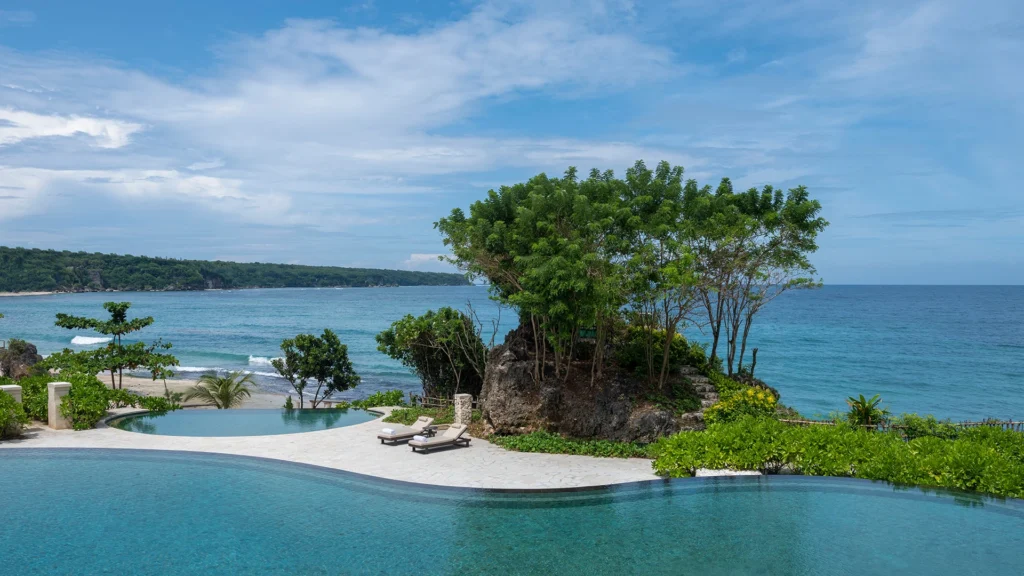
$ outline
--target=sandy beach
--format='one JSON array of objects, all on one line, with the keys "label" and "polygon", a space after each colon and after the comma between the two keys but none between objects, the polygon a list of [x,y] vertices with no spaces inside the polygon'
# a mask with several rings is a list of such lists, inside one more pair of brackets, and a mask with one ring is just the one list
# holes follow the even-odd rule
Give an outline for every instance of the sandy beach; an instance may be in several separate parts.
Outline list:
[{"label": "sandy beach", "polygon": [[8,297],[31,296],[36,296],[51,295],[55,292],[48,292],[44,291],[42,292],[0,292],[0,297]]},{"label": "sandy beach", "polygon": [[[123,381],[123,388],[140,394],[151,396],[164,396],[164,385],[162,381],[154,381],[149,378],[131,376],[125,375]],[[251,397],[243,402],[241,408],[279,408],[283,406],[286,396],[281,394],[273,393],[251,388]],[[185,379],[167,380],[167,388],[173,392],[183,392],[196,384],[197,380]],[[105,384],[110,385],[110,374],[102,373],[97,376]]]}]

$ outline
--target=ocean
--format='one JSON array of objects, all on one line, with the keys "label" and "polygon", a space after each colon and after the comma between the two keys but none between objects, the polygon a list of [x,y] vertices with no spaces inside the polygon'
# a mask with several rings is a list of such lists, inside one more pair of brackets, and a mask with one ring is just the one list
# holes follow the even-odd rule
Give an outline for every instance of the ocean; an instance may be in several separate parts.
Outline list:
[{"label": "ocean", "polygon": [[[782,401],[810,417],[846,409],[845,398],[851,395],[880,395],[890,411],[928,413],[957,420],[987,418],[1024,419],[1024,286],[827,286],[821,289],[789,292],[768,305],[753,327],[749,346],[759,348],[756,375],[782,392]],[[463,308],[470,302],[488,328],[500,313],[483,286],[330,289],[265,289],[226,291],[68,294],[0,298],[0,339],[23,338],[35,344],[44,355],[65,348],[86,350],[106,342],[99,334],[54,327],[56,312],[104,318],[103,301],[132,301],[132,315],[154,317],[156,323],[139,334],[147,342],[159,337],[172,343],[181,364],[178,373],[187,378],[209,370],[251,370],[257,374],[261,388],[287,393],[287,383],[276,377],[269,360],[278,355],[281,339],[332,328],[348,346],[351,360],[364,381],[341,398],[359,398],[381,389],[419,390],[419,381],[410,371],[377,351],[374,335],[402,316],[444,306]],[[515,315],[508,308],[501,312],[497,343],[515,326]],[[708,336],[690,328],[687,336],[707,342]]]}]

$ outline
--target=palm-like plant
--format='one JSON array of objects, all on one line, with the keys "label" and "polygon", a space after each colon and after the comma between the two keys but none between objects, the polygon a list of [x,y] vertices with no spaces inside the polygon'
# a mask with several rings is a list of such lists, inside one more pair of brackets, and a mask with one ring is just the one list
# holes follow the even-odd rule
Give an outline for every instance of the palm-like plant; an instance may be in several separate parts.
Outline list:
[{"label": "palm-like plant", "polygon": [[876,395],[869,399],[860,394],[858,398],[852,397],[848,397],[847,404],[851,407],[848,415],[848,419],[851,424],[861,426],[876,426],[883,423],[889,415],[888,409],[878,407],[881,402],[880,395]]},{"label": "palm-like plant", "polygon": [[223,376],[219,376],[215,373],[207,373],[200,376],[198,384],[186,391],[183,400],[188,401],[197,399],[206,404],[221,409],[226,409],[238,406],[244,399],[252,396],[247,385],[255,385],[252,372],[235,371]]}]

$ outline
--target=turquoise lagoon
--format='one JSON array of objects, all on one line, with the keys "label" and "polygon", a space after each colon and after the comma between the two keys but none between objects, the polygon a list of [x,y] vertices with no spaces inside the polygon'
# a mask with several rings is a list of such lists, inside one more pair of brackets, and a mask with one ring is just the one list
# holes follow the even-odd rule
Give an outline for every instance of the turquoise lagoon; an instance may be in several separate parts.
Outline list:
[{"label": "turquoise lagoon", "polygon": [[788,476],[657,481],[607,488],[560,492],[511,492],[440,488],[381,480],[315,467],[268,460],[210,454],[149,451],[12,449],[0,450],[0,574],[27,576],[57,574],[366,574],[463,575],[486,574],[699,574],[872,575],[876,574],[985,575],[1019,574],[1024,562],[1024,506],[1021,502],[901,488],[858,480]]}]

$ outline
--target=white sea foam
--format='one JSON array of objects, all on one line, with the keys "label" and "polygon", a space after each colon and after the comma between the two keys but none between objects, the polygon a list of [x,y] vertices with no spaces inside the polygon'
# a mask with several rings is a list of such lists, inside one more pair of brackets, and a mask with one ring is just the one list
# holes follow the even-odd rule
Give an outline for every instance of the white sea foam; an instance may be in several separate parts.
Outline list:
[{"label": "white sea foam", "polygon": [[85,346],[105,343],[111,341],[111,337],[98,337],[76,336],[71,340],[71,345],[81,346]]},{"label": "white sea foam", "polygon": [[255,356],[250,355],[248,358],[248,363],[251,365],[272,366],[272,362],[275,358]]}]

